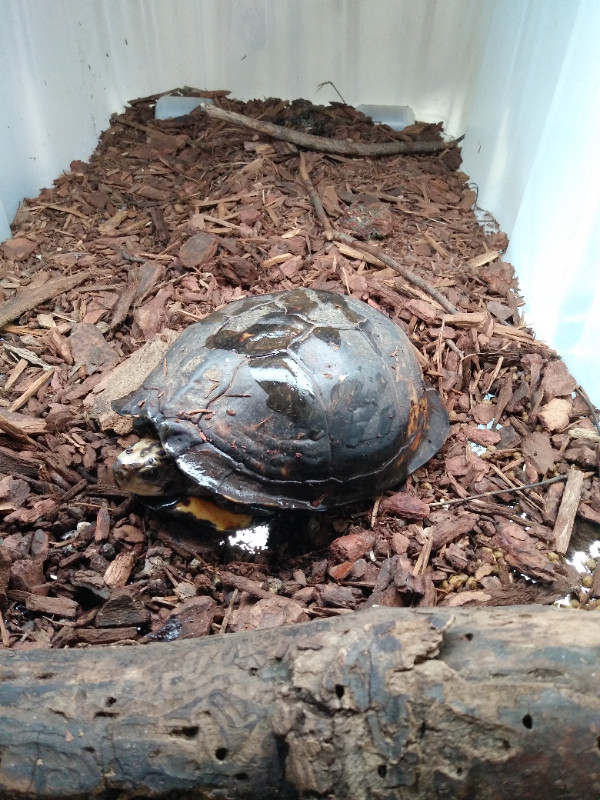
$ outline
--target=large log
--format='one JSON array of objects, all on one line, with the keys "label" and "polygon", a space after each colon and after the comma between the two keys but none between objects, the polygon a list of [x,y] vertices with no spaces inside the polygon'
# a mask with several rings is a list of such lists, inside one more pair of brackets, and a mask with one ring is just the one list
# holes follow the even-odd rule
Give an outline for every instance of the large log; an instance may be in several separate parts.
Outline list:
[{"label": "large log", "polygon": [[341,617],[282,628],[141,647],[118,647],[63,651],[3,652],[0,656],[0,798],[168,797],[173,798],[352,798],[482,798],[575,799],[600,796],[600,621],[595,614],[541,607],[506,607],[473,610],[447,609],[410,610],[377,608]]}]

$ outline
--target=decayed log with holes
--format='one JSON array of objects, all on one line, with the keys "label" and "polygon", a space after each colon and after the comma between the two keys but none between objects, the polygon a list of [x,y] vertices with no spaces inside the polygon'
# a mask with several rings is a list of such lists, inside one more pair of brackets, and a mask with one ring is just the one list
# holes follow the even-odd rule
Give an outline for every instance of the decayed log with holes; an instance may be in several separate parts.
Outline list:
[{"label": "decayed log with holes", "polygon": [[600,629],[595,615],[544,607],[406,610],[381,607],[335,618],[271,630],[136,647],[2,653],[0,657],[0,798],[164,797],[207,798],[495,798],[579,798],[600,796],[600,703],[597,672],[600,661]]}]

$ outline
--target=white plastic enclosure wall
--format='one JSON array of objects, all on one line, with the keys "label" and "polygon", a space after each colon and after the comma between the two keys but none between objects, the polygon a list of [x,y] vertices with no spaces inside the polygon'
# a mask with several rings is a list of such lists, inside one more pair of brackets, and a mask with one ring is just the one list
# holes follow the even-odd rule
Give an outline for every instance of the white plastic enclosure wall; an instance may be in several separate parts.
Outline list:
[{"label": "white plastic enclosure wall", "polygon": [[36,195],[75,160],[88,158],[112,113],[120,111],[130,99],[184,86],[231,90],[233,97],[304,97],[323,104],[339,98],[330,85],[318,85],[331,80],[347,102],[410,105],[419,120],[443,120],[449,134],[464,133],[463,168],[479,186],[479,205],[492,212],[512,241],[506,258],[515,265],[527,304],[527,318],[539,336],[557,349],[596,404],[600,403],[600,269],[600,166],[596,141],[600,127],[600,4],[595,0],[52,0],[0,0],[0,241],[11,235],[8,225],[23,197]]}]

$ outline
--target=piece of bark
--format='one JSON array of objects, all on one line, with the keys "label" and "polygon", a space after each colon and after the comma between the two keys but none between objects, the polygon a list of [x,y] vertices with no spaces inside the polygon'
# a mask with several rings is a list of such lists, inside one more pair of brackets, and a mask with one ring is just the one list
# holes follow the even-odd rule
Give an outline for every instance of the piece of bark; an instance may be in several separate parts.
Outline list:
[{"label": "piece of bark", "polygon": [[394,583],[394,578],[396,569],[400,555],[395,555],[385,560],[378,574],[375,585],[371,594],[365,603],[365,607],[381,606],[398,607],[403,606],[403,601]]},{"label": "piece of bark", "polygon": [[434,552],[440,549],[444,545],[472,531],[477,523],[478,519],[477,515],[469,512],[455,514],[455,513],[442,511],[433,516],[434,523],[428,530],[428,534],[432,542],[432,551]]},{"label": "piece of bark", "polygon": [[10,577],[12,560],[6,547],[0,545],[0,609],[4,609],[6,607],[7,599],[6,593]]},{"label": "piece of bark", "polygon": [[530,460],[537,472],[543,475],[554,466],[556,456],[547,433],[539,432],[534,432],[524,438],[521,443],[521,448],[524,455]]},{"label": "piece of bark", "polygon": [[553,564],[547,557],[547,553],[539,551],[536,547],[536,542],[523,528],[512,521],[508,520],[496,519],[496,533],[492,540],[492,545],[502,550],[506,561],[513,568],[533,579],[548,582],[556,580],[556,575]]},{"label": "piece of bark", "polygon": [[1,248],[6,259],[12,259],[16,261],[26,260],[41,243],[37,240],[31,240],[23,236],[15,236],[14,238],[8,239],[2,243]]},{"label": "piece of bark", "polygon": [[557,360],[549,363],[545,369],[541,384],[546,396],[552,398],[556,396],[570,396],[577,386],[577,382],[570,374],[565,363],[561,360]]},{"label": "piece of bark", "polygon": [[48,593],[48,586],[46,583],[43,568],[43,562],[39,559],[27,557],[14,562],[11,567],[11,575],[10,584],[11,588],[35,594],[44,595]]},{"label": "piece of bark", "polygon": [[109,324],[111,330],[120,325],[126,318],[132,303],[137,293],[140,283],[140,268],[131,268],[129,271],[127,286],[119,296],[118,300],[114,307]]},{"label": "piece of bark", "polygon": [[185,600],[182,604],[172,611],[165,623],[160,629],[146,636],[146,641],[172,641],[182,639],[196,638],[208,635],[217,609],[217,603],[209,596],[197,596]]},{"label": "piece of bark", "polygon": [[259,629],[263,630],[305,621],[309,619],[304,608],[300,604],[288,598],[271,594],[270,597],[261,599],[255,603],[246,605],[238,609],[233,613],[230,625],[233,631],[243,631]]},{"label": "piece of bark", "polygon": [[318,605],[325,607],[355,609],[357,605],[357,598],[351,587],[328,583],[316,587],[315,596]]},{"label": "piece of bark", "polygon": [[[93,645],[104,645],[122,641],[128,641],[133,640],[138,636],[138,631],[136,627],[125,627],[121,628],[80,628],[75,633],[75,641]],[[0,798],[2,797],[0,792]]]},{"label": "piece of bark", "polygon": [[578,508],[577,515],[582,519],[586,521],[594,524],[600,526],[600,512],[596,510],[586,503],[580,502]]},{"label": "piece of bark", "polygon": [[364,530],[360,530],[335,539],[331,543],[329,548],[332,559],[337,562],[348,561],[353,562],[362,556],[373,547],[376,539],[375,535],[370,531]]},{"label": "piece of bark", "polygon": [[149,612],[141,600],[135,597],[127,589],[116,589],[104,605],[99,609],[95,619],[96,627],[127,627],[143,625],[149,621]]},{"label": "piece of bark", "polygon": [[118,363],[119,357],[114,348],[107,342],[99,329],[94,324],[82,322],[73,326],[69,342],[76,367],[84,367],[88,376],[98,370],[113,367]]},{"label": "piece of bark", "polygon": [[105,375],[94,389],[92,393],[85,401],[86,406],[91,405],[90,416],[98,421],[102,430],[112,429],[122,435],[129,433],[132,429],[132,418],[119,416],[112,408],[112,401],[122,397],[138,388],[150,371],[158,365],[166,352],[177,338],[178,333],[169,329],[165,329],[153,340],[144,344],[127,359]]},{"label": "piece of bark", "polygon": [[135,562],[136,556],[134,552],[124,550],[118,554],[108,567],[104,575],[104,582],[108,587],[113,588],[123,586],[127,583]]},{"label": "piece of bark", "polygon": [[413,519],[424,519],[429,516],[430,510],[429,505],[418,498],[405,492],[397,492],[390,496],[383,498],[379,506],[379,511],[383,513],[392,513],[404,518]]},{"label": "piece of bark", "polygon": [[13,511],[22,506],[30,493],[30,487],[27,481],[8,475],[0,479],[0,511]]},{"label": "piece of bark", "polygon": [[474,328],[479,328],[483,326],[488,316],[485,312],[463,312],[443,316],[442,319],[444,323],[451,325],[454,327]]},{"label": "piece of bark", "polygon": [[257,581],[225,571],[221,571],[220,578],[225,586],[232,586],[254,597],[261,599],[268,599],[272,597],[273,593],[267,589],[262,588]]},{"label": "piece of bark", "polygon": [[89,278],[89,273],[85,272],[75,275],[67,276],[51,280],[46,283],[34,288],[25,287],[12,298],[0,305],[0,328],[41,304],[73,288]]},{"label": "piece of bark", "polygon": [[[600,630],[593,616],[566,609],[509,607],[473,611],[459,608],[412,611],[380,608],[297,626],[183,642],[149,644],[144,651],[128,647],[0,653],[4,705],[0,727],[0,799],[5,800],[88,797],[111,793],[121,797],[183,795],[191,800],[222,795],[235,800],[304,800],[317,796],[339,799],[450,797],[507,800],[518,797],[540,800],[557,787],[562,800],[596,797],[600,792],[597,743],[600,732],[600,709],[594,665],[600,656]],[[76,632],[80,641],[105,633],[94,629]],[[121,635],[135,635],[135,629],[121,629]]]},{"label": "piece of bark", "polygon": [[216,254],[218,247],[218,240],[215,235],[199,232],[190,237],[181,247],[179,251],[179,255],[182,262],[187,268],[197,268],[203,265],[212,259]]},{"label": "piece of bark", "polygon": [[38,417],[34,417],[10,411],[3,408],[0,412],[0,428],[10,435],[17,431],[20,435],[27,436],[40,434],[46,432],[46,420]]},{"label": "piece of bark", "polygon": [[9,592],[10,599],[23,603],[29,611],[37,612],[47,615],[56,615],[62,617],[72,618],[76,616],[79,609],[79,604],[75,601],[66,597],[49,597],[31,593],[27,591],[14,590]]},{"label": "piece of bark", "polygon": [[328,574],[336,581],[342,581],[346,579],[352,570],[356,562],[350,561],[343,561],[343,562],[336,564],[328,569]]},{"label": "piece of bark", "polygon": [[559,508],[554,528],[554,549],[557,553],[564,554],[567,552],[580,499],[584,475],[579,469],[571,466]]},{"label": "piece of bark", "polygon": [[562,398],[554,398],[542,407],[538,413],[538,418],[546,430],[550,432],[560,431],[567,427],[570,420],[570,414],[572,410],[572,401]]}]

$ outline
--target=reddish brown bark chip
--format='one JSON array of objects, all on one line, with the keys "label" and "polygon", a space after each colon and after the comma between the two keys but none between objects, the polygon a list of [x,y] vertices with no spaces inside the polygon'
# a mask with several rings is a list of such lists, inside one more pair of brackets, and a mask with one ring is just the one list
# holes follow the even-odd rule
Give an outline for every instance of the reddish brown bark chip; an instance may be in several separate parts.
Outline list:
[{"label": "reddish brown bark chip", "polygon": [[187,267],[198,267],[207,262],[215,255],[218,245],[217,239],[215,236],[203,233],[196,233],[188,239],[182,246],[179,253],[182,263]]},{"label": "reddish brown bark chip", "polygon": [[150,615],[148,610],[140,599],[135,597],[129,590],[120,589],[114,591],[96,616],[95,623],[97,627],[123,627],[144,625],[149,621]]},{"label": "reddish brown bark chip", "polygon": [[535,540],[526,533],[522,527],[510,521],[498,520],[496,526],[497,533],[493,540],[494,545],[503,550],[506,561],[517,570],[531,578],[547,581],[554,581],[557,576],[552,562],[548,559],[546,554],[537,550]]},{"label": "reddish brown bark chip", "polygon": [[211,597],[205,596],[198,596],[183,601],[181,605],[173,610],[162,627],[146,637],[146,641],[172,641],[176,639],[187,639],[209,635],[218,604]]},{"label": "reddish brown bark chip", "polygon": [[378,507],[380,511],[386,513],[392,513],[408,519],[425,519],[429,514],[430,510],[429,505],[418,498],[405,492],[395,492],[397,493],[383,499]]},{"label": "reddish brown bark chip", "polygon": [[39,244],[39,242],[22,237],[16,237],[5,241],[2,245],[2,250],[5,258],[17,261],[21,261],[26,259],[35,251]]},{"label": "reddish brown bark chip", "polygon": [[375,536],[371,531],[361,530],[336,539],[332,542],[329,549],[332,558],[336,561],[354,561],[359,558],[372,548],[375,542]]},{"label": "reddish brown bark chip", "polygon": [[530,461],[537,472],[543,475],[554,466],[556,455],[552,447],[548,434],[540,432],[534,432],[522,440],[521,445],[522,452]]},{"label": "reddish brown bark chip", "polygon": [[285,597],[272,596],[258,601],[254,604],[245,606],[234,613],[231,626],[234,631],[238,631],[271,628],[302,621],[307,621],[309,618],[303,606]]},{"label": "reddish brown bark chip", "polygon": [[557,360],[549,363],[544,371],[542,382],[542,386],[547,396],[552,397],[570,395],[575,389],[578,383],[569,373],[565,363],[561,360]]}]

